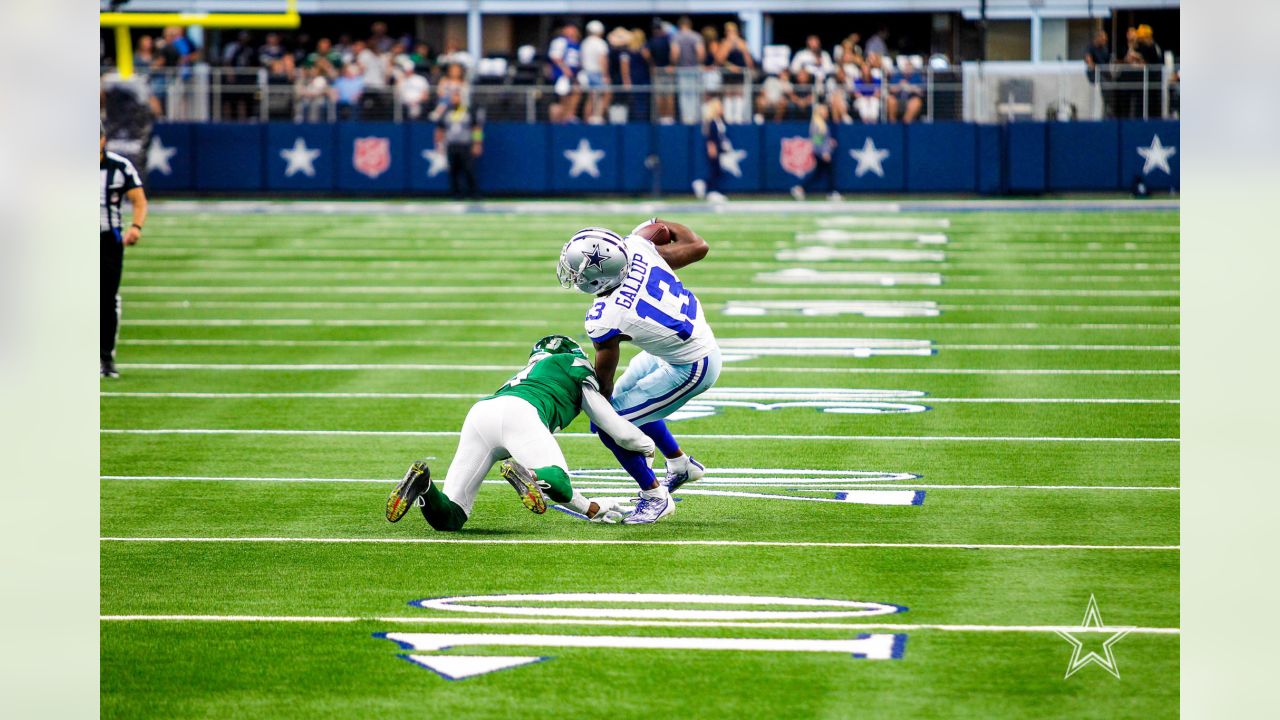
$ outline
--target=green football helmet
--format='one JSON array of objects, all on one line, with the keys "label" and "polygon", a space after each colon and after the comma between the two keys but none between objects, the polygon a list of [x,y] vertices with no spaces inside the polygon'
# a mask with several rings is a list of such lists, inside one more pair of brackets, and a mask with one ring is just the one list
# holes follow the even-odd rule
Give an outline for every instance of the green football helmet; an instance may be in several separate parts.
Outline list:
[{"label": "green football helmet", "polygon": [[568,337],[561,335],[548,335],[538,340],[534,345],[529,356],[540,354],[570,354],[583,359],[587,359],[586,355],[580,345]]}]

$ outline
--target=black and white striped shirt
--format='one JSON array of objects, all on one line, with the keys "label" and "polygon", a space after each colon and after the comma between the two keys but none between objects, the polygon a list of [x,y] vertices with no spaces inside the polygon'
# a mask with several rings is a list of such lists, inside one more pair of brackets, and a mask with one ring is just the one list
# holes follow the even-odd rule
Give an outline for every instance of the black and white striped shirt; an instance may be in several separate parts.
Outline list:
[{"label": "black and white striped shirt", "polygon": [[132,189],[143,186],[140,178],[132,163],[123,156],[107,151],[102,154],[100,165],[100,231],[104,232],[121,229],[122,220],[121,205],[126,193]]}]

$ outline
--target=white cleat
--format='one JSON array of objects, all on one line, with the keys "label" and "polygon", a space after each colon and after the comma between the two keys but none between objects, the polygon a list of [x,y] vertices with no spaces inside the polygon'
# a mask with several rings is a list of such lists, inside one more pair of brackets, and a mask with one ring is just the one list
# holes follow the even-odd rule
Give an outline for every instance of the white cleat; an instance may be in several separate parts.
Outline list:
[{"label": "white cleat", "polygon": [[665,484],[670,491],[674,492],[687,483],[694,482],[702,478],[705,473],[705,467],[695,459],[686,454],[674,460],[668,460],[666,464],[666,473]]},{"label": "white cleat", "polygon": [[660,483],[652,490],[640,492],[640,496],[634,511],[623,520],[623,524],[652,524],[669,515],[674,513],[676,504],[666,486]]}]

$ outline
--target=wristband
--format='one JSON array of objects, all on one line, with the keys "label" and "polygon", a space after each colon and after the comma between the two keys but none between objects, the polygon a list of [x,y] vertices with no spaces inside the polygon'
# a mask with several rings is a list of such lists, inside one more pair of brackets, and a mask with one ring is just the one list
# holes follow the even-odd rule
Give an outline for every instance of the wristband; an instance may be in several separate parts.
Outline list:
[{"label": "wristband", "polygon": [[143,232],[143,227],[137,223],[131,223],[131,228],[136,228],[139,232]]}]

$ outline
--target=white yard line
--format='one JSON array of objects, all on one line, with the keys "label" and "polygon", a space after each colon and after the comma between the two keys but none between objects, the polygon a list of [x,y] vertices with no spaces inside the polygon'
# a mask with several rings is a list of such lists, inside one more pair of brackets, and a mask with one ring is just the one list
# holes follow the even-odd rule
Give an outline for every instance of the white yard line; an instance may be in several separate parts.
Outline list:
[{"label": "white yard line", "polygon": [[[420,393],[398,392],[122,392],[106,391],[99,394],[104,397],[147,398],[220,399],[476,399],[487,397],[487,393]],[[1111,398],[936,398],[925,396],[913,399],[923,403],[976,403],[1009,404],[1181,404],[1179,399]],[[730,388],[734,390],[750,391],[754,388]]]},{"label": "white yard line", "polygon": [[[880,441],[1009,442],[1116,443],[1179,443],[1181,439],[1170,437],[1073,437],[1051,436],[880,436],[858,435],[790,435],[755,434],[685,434],[680,437],[690,439],[728,440],[815,441]],[[264,429],[194,428],[156,428],[146,429],[124,428],[101,428],[100,434],[137,435],[249,435],[399,437],[454,437],[459,435],[459,431],[389,431],[353,430]],[[559,433],[560,438],[597,438],[594,433]]]},{"label": "white yard line", "polygon": [[631,627],[781,629],[860,631],[865,630],[1017,633],[1095,632],[1112,634],[1123,631],[1134,634],[1180,635],[1180,628],[1156,627],[1131,627],[1109,626],[1083,629],[1079,626],[946,624],[926,623],[841,623],[686,621],[534,618],[510,617],[406,617],[241,615],[100,615],[100,620],[106,622],[214,622],[343,623],[370,622],[394,624],[612,626]]},{"label": "white yard line", "polygon": [[[161,338],[157,340],[131,340],[124,338],[118,345],[180,347],[365,347],[528,347],[530,342],[518,340],[505,341],[501,340],[277,340],[273,338]],[[1173,345],[1024,345],[954,345],[950,342],[932,346],[949,350],[1034,351],[1111,351],[1179,352],[1180,346]],[[777,337],[766,339],[772,342],[813,341],[813,338],[799,338]],[[720,338],[729,347],[733,341],[755,340],[753,338]],[[890,342],[898,338],[885,338]]]},{"label": "white yard line", "polygon": [[[354,285],[304,286],[288,285],[228,285],[218,286],[128,285],[125,289],[126,294],[269,294],[280,293],[324,295],[343,294],[445,294],[459,296],[473,296],[491,294],[518,295],[541,294],[561,294],[566,292],[557,286],[507,286],[497,283],[489,287],[442,285],[435,286],[405,285],[358,286]],[[761,295],[830,293],[885,293],[921,292],[934,296],[989,296],[994,295],[1024,297],[1179,297],[1179,290],[1102,290],[1023,288],[851,287],[836,285],[829,287],[758,287],[746,284],[738,286],[699,286],[697,294]]]},{"label": "white yard line", "polygon": [[[849,479],[848,488],[892,489],[977,490],[1095,491],[1143,491],[1180,492],[1178,486],[1116,486],[961,484],[879,483],[867,483]],[[372,484],[389,486],[397,482],[397,478],[349,478],[206,476],[170,475],[101,475],[99,480],[128,482],[141,481],[211,482]],[[751,482],[750,487],[784,487],[795,486],[801,490],[817,492],[832,492],[845,487],[837,482],[825,482],[818,487],[802,479],[778,478],[773,484]],[[698,487],[743,486],[730,477],[719,480],[706,478],[697,482]],[[590,480],[590,485],[631,490],[636,487],[632,481],[618,481]],[[485,480],[486,485],[509,486],[504,480]]]},{"label": "white yard line", "polygon": [[331,544],[463,544],[486,545],[628,545],[807,548],[873,549],[1014,550],[1150,551],[1180,551],[1179,545],[1124,545],[948,543],[830,542],[713,540],[574,539],[554,538],[502,539],[420,537],[376,538],[257,537],[100,537],[101,542],[151,543],[274,543]]},{"label": "white yard line", "polygon": [[[304,364],[166,363],[122,363],[117,366],[122,369],[154,370],[269,371],[295,372],[314,371],[359,371],[372,370],[395,371],[465,371],[480,372],[517,371],[519,367],[510,365],[387,363]],[[1174,369],[1021,369],[999,368],[989,369],[969,368],[850,368],[808,367],[743,367],[730,365],[721,371],[731,373],[861,374],[1020,375],[1179,375],[1181,371]]]}]

